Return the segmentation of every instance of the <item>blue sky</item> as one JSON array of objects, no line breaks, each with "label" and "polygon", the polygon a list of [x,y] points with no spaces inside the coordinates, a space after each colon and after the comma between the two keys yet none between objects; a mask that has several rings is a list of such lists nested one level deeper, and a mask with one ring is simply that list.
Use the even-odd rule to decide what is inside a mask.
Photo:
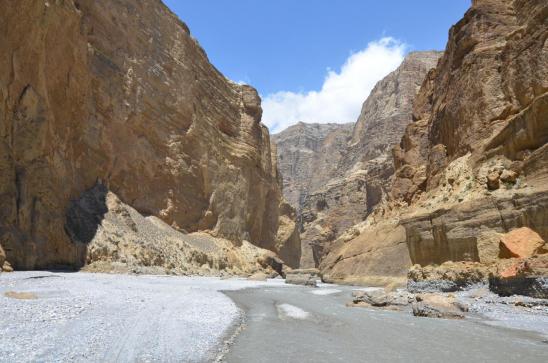
[{"label": "blue sky", "polygon": [[[247,83],[257,88],[263,98],[264,122],[275,132],[297,121],[320,122],[344,122],[355,121],[362,103],[375,83],[396,67],[405,53],[412,50],[444,50],[449,28],[461,18],[470,5],[470,0],[375,0],[163,0],[190,28],[192,33],[206,51],[211,61],[221,72],[234,81]],[[337,108],[336,103],[345,100],[346,96],[355,99]],[[321,105],[325,108],[319,111],[317,105]]]}]

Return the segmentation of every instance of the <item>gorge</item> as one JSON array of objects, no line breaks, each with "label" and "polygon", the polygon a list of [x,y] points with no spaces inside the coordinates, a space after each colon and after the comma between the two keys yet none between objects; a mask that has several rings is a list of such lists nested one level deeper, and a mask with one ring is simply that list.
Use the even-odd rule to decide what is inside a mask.
[{"label": "gorge", "polygon": [[0,362],[30,361],[187,361],[192,362],[359,361],[366,355],[370,361],[433,361],[508,360],[545,361],[548,329],[548,2],[541,0],[473,0],[467,13],[449,29],[446,49],[406,51],[401,64],[377,83],[364,100],[356,122],[299,122],[273,135],[264,122],[261,94],[252,86],[226,78],[212,63],[185,22],[160,0],[0,0],[0,283]]}]

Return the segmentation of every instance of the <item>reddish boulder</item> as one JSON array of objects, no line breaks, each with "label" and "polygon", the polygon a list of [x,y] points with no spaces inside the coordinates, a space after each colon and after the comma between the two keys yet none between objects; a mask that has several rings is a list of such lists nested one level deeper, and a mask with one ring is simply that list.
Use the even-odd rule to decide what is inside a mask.
[{"label": "reddish boulder", "polygon": [[521,295],[544,299],[548,299],[548,254],[534,257],[518,261],[507,268],[499,270],[499,272],[489,277],[489,286],[490,290],[502,296]]},{"label": "reddish boulder", "polygon": [[500,258],[526,258],[541,254],[548,252],[545,248],[545,241],[535,232],[529,228],[525,227],[515,229],[503,235],[500,242]]}]

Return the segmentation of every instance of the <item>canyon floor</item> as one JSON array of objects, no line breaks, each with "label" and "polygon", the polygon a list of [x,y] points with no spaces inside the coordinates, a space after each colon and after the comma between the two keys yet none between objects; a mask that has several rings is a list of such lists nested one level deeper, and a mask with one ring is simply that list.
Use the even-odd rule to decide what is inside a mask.
[{"label": "canyon floor", "polygon": [[283,280],[255,281],[198,277],[112,275],[102,274],[47,272],[18,272],[0,275],[0,362],[207,362],[211,361],[246,362],[374,362],[384,361],[461,362],[479,361],[484,362],[545,362],[548,357],[548,311],[518,313],[507,305],[478,303],[475,310],[483,313],[470,314],[465,320],[448,320],[413,317],[409,311],[387,311],[345,306],[351,299],[352,287],[322,284],[317,288],[285,285]]}]

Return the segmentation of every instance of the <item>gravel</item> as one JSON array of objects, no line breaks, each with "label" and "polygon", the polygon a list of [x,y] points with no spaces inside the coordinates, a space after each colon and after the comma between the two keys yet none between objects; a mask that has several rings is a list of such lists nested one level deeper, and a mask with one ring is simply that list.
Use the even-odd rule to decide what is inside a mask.
[{"label": "gravel", "polygon": [[[105,274],[32,272],[17,272],[0,276],[0,362],[175,362],[192,362],[211,361],[217,355],[224,336],[240,316],[240,312],[233,302],[220,291],[259,286],[279,285],[284,281],[255,282],[238,279],[225,280],[195,277],[109,275]],[[27,292],[33,299],[7,298],[6,292]]]}]

